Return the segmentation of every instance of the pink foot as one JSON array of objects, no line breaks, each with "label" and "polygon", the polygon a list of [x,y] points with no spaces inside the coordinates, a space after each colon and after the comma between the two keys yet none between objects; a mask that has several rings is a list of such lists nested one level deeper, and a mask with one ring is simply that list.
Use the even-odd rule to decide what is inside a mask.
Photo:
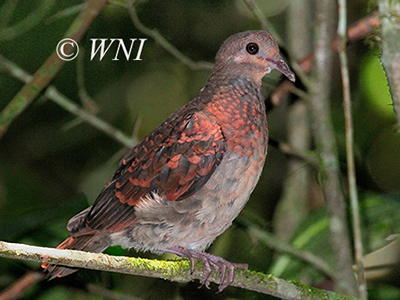
[{"label": "pink foot", "polygon": [[[234,269],[239,268],[248,269],[248,264],[242,264],[232,263],[220,257],[211,254],[190,249],[186,249],[182,247],[171,247],[167,251],[185,258],[189,258],[191,267],[190,268],[191,272],[193,272],[195,267],[195,259],[199,260],[203,262],[205,266],[205,271],[201,280],[200,279],[201,286],[208,288],[210,283],[208,279],[211,274],[212,270],[211,266],[213,266],[220,275],[220,279],[219,292],[223,291],[227,287],[234,281]],[[230,271],[227,275],[227,268]]]}]

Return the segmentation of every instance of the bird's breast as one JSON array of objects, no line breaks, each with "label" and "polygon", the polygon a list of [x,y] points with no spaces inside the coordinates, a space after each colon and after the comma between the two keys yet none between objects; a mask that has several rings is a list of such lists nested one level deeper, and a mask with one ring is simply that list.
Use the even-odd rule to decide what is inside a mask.
[{"label": "bird's breast", "polygon": [[240,156],[252,156],[255,151],[266,151],[268,140],[268,128],[264,102],[259,92],[253,89],[241,88],[236,90],[233,86],[225,92],[221,92],[213,96],[215,100],[208,104],[207,109],[211,114],[215,116],[216,121],[221,126],[223,135],[224,135],[228,149],[232,152],[236,152]]}]

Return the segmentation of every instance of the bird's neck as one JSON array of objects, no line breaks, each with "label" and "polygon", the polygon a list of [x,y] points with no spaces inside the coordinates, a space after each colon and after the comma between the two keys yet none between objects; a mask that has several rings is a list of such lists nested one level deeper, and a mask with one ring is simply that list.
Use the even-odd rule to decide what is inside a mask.
[{"label": "bird's neck", "polygon": [[237,70],[228,71],[230,70],[214,70],[213,74],[210,77],[206,86],[210,85],[210,88],[214,87],[216,88],[226,86],[233,84],[246,85],[246,89],[250,86],[257,90],[261,91],[261,78],[259,76],[255,76],[251,73],[245,72],[247,70],[243,70],[240,72]]},{"label": "bird's neck", "polygon": [[202,91],[202,98],[206,98],[210,101],[215,101],[219,98],[215,95],[224,94],[232,94],[232,96],[239,95],[243,95],[250,94],[254,96],[254,100],[257,100],[262,97],[261,90],[261,81],[249,80],[245,74],[234,74],[226,75],[223,73],[214,72],[209,79]]}]

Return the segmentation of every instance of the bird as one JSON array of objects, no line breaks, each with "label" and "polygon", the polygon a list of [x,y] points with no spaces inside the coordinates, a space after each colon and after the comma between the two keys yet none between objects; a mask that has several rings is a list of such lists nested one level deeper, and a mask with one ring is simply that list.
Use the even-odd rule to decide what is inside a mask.
[{"label": "bird", "polygon": [[[248,268],[247,264],[232,263],[218,256],[205,252],[212,242],[229,227],[247,202],[260,177],[267,154],[268,142],[268,127],[264,99],[262,95],[262,78],[273,70],[279,71],[291,81],[295,82],[295,75],[281,56],[277,42],[267,31],[251,30],[234,34],[224,41],[216,55],[214,69],[206,84],[195,98],[174,113],[127,153],[92,205],[70,219],[67,225],[70,236],[56,248],[69,249],[98,253],[102,252],[111,245],[119,245],[124,248],[147,251],[158,254],[171,253],[190,260],[190,271],[194,271],[196,260],[204,262],[204,271],[200,283],[209,288],[209,277],[214,266],[220,277],[219,292],[234,282],[235,268]],[[69,275],[79,269],[46,263],[42,263],[49,279]]]}]

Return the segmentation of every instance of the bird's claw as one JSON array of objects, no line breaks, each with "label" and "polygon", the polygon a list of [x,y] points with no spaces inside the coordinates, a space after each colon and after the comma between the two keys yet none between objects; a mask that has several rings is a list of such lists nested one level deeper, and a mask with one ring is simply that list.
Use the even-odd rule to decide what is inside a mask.
[{"label": "bird's claw", "polygon": [[[220,293],[234,281],[234,274],[235,268],[239,268],[248,269],[248,265],[244,264],[232,263],[218,256],[211,254],[203,252],[196,251],[191,249],[186,249],[179,247],[173,247],[175,248],[169,249],[169,251],[180,256],[190,259],[190,272],[193,273],[195,266],[195,260],[203,261],[204,265],[204,274],[200,280],[200,284],[199,289],[203,286],[209,289],[210,287],[210,281],[208,280],[212,272],[212,265],[215,270],[220,276],[220,284],[218,290]],[[227,270],[229,271],[227,275]]]}]

